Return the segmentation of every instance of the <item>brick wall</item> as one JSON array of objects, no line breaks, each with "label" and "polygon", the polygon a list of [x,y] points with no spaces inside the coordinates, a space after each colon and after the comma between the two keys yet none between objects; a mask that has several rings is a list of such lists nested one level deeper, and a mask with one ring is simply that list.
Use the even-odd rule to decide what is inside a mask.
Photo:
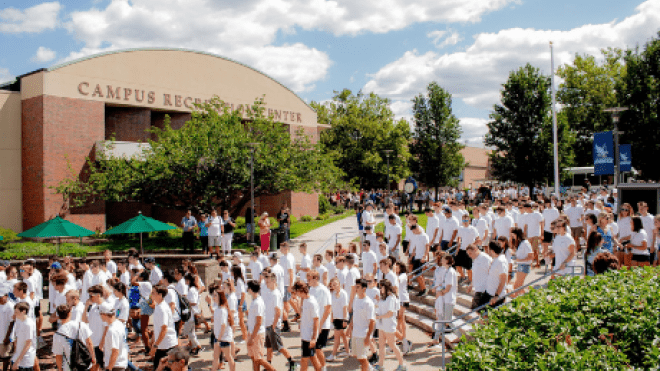
[{"label": "brick wall", "polygon": [[105,230],[105,204],[101,202],[81,208],[68,209],[62,197],[50,188],[56,186],[67,177],[71,176],[69,163],[78,176],[83,176],[82,171],[85,167],[87,157],[92,155],[96,141],[105,139],[104,110],[104,103],[48,96],[39,96],[22,101],[23,141],[22,157],[24,162],[23,183],[23,228],[28,229],[53,217],[60,215],[73,222],[92,230]]},{"label": "brick wall", "polygon": [[[181,129],[185,123],[191,119],[191,114],[189,113],[165,112],[157,111],[151,111],[151,124],[153,127],[164,128],[165,115],[170,115],[170,126],[175,130]],[[152,135],[152,139],[155,140],[155,136]]]},{"label": "brick wall", "polygon": [[116,107],[106,107],[105,114],[105,139],[109,139],[113,138],[118,141],[141,142],[145,142],[150,138],[150,134],[146,131],[151,127],[151,109]]}]

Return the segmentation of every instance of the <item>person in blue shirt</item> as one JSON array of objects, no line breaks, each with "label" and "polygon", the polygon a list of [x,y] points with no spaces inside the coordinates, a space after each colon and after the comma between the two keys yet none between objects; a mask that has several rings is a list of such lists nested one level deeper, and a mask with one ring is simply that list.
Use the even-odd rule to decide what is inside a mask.
[{"label": "person in blue shirt", "polygon": [[364,228],[363,224],[362,223],[362,215],[364,208],[363,206],[359,206],[356,214],[358,223],[358,228],[360,232],[362,232]]},{"label": "person in blue shirt", "polygon": [[197,226],[197,222],[192,213],[189,209],[186,214],[182,219],[181,225],[183,229],[183,236],[182,234],[183,242],[183,248],[185,254],[189,249],[191,254],[194,252],[194,243],[195,237],[194,232]]},{"label": "person in blue shirt", "polygon": [[204,254],[208,254],[208,227],[206,227],[207,219],[207,218],[206,214],[202,214],[200,218],[200,220],[197,225],[199,229],[200,233],[199,237],[202,245],[202,248],[204,252]]}]

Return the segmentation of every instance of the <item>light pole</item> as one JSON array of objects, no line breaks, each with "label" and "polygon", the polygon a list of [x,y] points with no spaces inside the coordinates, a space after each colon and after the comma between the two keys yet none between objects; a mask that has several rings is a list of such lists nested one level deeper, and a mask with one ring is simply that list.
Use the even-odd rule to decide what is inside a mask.
[{"label": "light pole", "polygon": [[254,192],[254,152],[255,148],[259,143],[247,143],[251,150],[250,167],[251,179],[250,184],[251,182],[251,205],[250,220],[252,223],[252,232],[250,236],[250,244],[254,246],[254,236],[256,231],[255,224],[255,215]]},{"label": "light pole", "polygon": [[608,112],[612,114],[612,119],[614,127],[613,133],[614,141],[614,189],[618,186],[620,174],[620,170],[619,168],[620,164],[619,151],[619,134],[623,134],[624,132],[618,130],[618,123],[622,112],[627,110],[627,107],[616,107],[604,109],[604,112]]},{"label": "light pole", "polygon": [[[356,147],[358,147],[358,153],[361,153],[361,151],[359,151],[359,142],[362,137],[362,136],[359,131],[357,129],[350,133],[349,132],[349,136],[355,141],[356,141]],[[362,187],[362,186],[361,182],[362,178],[360,175],[360,187]]]},{"label": "light pole", "polygon": [[390,154],[394,151],[392,150],[384,150],[385,155],[386,153],[387,161],[387,192],[389,198],[390,196],[390,166],[389,162]]},{"label": "light pole", "polygon": [[554,74],[555,76],[554,67],[553,44],[554,43],[550,42],[551,58],[551,87],[552,108],[553,130],[553,149],[554,171],[554,188],[557,198],[561,200],[561,192],[559,178],[558,144],[558,130],[557,123],[556,102],[555,93]]}]

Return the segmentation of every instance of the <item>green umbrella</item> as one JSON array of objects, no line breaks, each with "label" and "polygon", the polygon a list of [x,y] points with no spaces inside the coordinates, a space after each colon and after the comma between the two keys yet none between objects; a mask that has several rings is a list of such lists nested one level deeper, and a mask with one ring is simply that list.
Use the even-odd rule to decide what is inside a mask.
[{"label": "green umbrella", "polygon": [[59,246],[61,237],[80,237],[89,236],[95,234],[95,232],[75,224],[60,217],[56,215],[56,217],[19,234],[17,235],[20,237],[33,238],[47,238],[58,237],[57,255],[59,255]]},{"label": "green umbrella", "polygon": [[140,211],[139,215],[103,233],[107,235],[135,233],[140,233],[140,239],[141,255],[144,256],[142,240],[142,233],[169,230],[177,228],[149,217],[144,217]]}]

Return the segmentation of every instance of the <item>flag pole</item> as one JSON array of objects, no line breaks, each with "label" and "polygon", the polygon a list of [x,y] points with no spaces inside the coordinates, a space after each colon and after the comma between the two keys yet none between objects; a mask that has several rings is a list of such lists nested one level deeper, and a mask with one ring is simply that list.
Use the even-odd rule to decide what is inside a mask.
[{"label": "flag pole", "polygon": [[561,192],[559,180],[559,172],[558,149],[558,132],[557,121],[555,87],[555,72],[554,65],[553,44],[554,43],[550,42],[551,60],[551,77],[552,107],[553,129],[553,141],[554,163],[554,183],[555,193],[560,200],[561,198]]}]

